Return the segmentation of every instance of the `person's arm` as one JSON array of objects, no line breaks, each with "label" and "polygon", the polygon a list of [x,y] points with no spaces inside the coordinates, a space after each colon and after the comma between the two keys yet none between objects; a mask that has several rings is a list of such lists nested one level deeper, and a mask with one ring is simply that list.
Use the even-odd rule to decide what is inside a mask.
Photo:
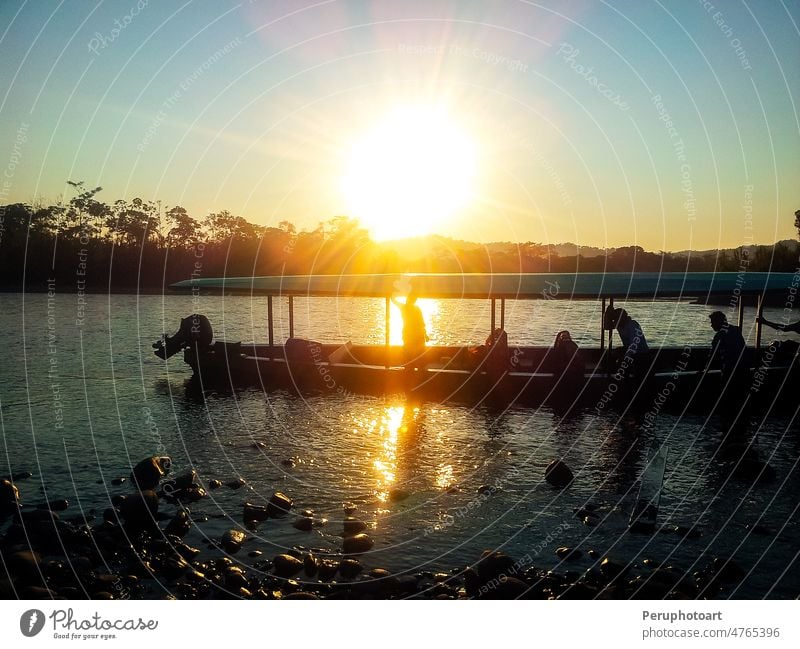
[{"label": "person's arm", "polygon": [[775,323],[770,321],[762,317],[759,320],[761,324],[763,324],[774,329],[781,331],[794,330],[800,323],[800,322],[789,325],[779,323]]},{"label": "person's arm", "polygon": [[404,306],[403,303],[399,302],[395,296],[393,296],[390,298],[392,303],[399,308],[403,309],[401,308]]}]

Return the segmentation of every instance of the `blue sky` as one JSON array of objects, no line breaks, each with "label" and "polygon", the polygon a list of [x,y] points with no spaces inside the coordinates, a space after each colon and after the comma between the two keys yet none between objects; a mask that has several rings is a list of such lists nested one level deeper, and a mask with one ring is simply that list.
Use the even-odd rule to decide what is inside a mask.
[{"label": "blue sky", "polygon": [[54,200],[67,192],[67,179],[103,186],[106,200],[137,196],[185,206],[196,217],[224,208],[266,225],[287,219],[305,228],[349,210],[339,182],[348,152],[368,128],[399,104],[443,104],[478,149],[474,200],[432,225],[441,234],[471,240],[569,241],[598,246],[641,245],[649,249],[701,249],[794,237],[793,212],[800,208],[800,65],[800,10],[797,3],[680,0],[675,2],[365,2],[357,1],[147,2],[19,2],[0,3],[0,165],[7,160],[3,201]]}]

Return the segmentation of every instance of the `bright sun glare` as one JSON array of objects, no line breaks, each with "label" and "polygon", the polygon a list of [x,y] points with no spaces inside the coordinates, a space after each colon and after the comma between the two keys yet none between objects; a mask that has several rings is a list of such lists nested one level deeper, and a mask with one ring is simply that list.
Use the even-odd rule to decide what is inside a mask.
[{"label": "bright sun glare", "polygon": [[475,145],[443,108],[432,106],[405,106],[394,111],[365,134],[353,147],[346,162],[342,188],[350,216],[358,218],[377,240],[416,236],[429,233],[446,219],[468,204],[472,198],[476,164]]}]

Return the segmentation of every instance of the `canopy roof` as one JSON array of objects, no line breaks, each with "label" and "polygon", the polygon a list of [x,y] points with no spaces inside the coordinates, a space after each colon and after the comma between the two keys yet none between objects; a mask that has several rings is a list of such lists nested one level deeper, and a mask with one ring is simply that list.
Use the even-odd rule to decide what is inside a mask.
[{"label": "canopy roof", "polygon": [[797,282],[793,273],[766,273],[762,272],[730,273],[694,272],[670,273],[594,273],[410,274],[334,275],[257,276],[252,277],[195,278],[172,284],[175,289],[219,290],[263,295],[308,296],[384,297],[407,294],[411,289],[420,297],[441,298],[576,299],[595,299],[603,297],[652,299],[659,298],[691,298],[709,295],[729,295],[733,298],[739,294],[786,293]]}]

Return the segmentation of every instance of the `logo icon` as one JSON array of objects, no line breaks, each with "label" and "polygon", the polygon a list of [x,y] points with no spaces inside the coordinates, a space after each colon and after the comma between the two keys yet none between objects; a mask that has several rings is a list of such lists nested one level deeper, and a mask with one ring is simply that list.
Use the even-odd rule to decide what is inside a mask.
[{"label": "logo icon", "polygon": [[23,635],[27,637],[32,637],[37,635],[42,629],[45,623],[45,616],[43,612],[37,609],[30,609],[22,614],[20,621],[20,629]]}]

